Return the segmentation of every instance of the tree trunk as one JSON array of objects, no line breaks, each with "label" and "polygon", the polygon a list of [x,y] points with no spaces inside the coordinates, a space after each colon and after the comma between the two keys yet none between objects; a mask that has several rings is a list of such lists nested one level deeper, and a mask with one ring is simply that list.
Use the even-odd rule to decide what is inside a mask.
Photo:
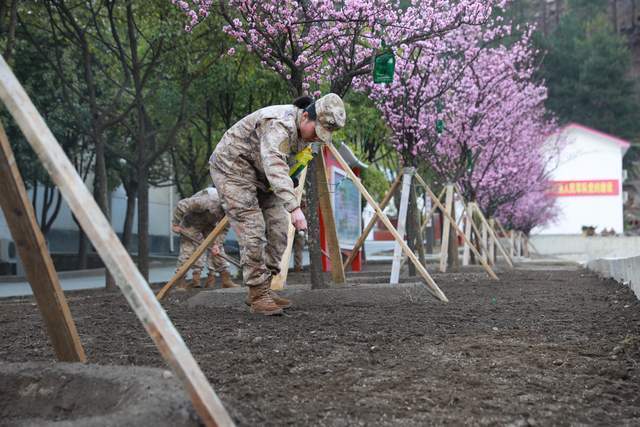
[{"label": "tree trunk", "polygon": [[[18,0],[13,0],[9,12],[9,20],[6,33],[6,42],[5,49],[3,55],[4,58],[7,63],[12,64],[12,56],[16,38],[15,36],[17,25],[17,12]],[[0,19],[2,19],[1,15]]]},{"label": "tree trunk", "polygon": [[33,178],[32,183],[32,199],[31,201],[34,212],[37,218],[37,215],[38,210],[37,207],[38,185],[38,183],[37,178]]},{"label": "tree trunk", "polygon": [[[320,243],[320,236],[318,194],[316,179],[306,179],[307,190],[306,193],[307,198],[308,216],[308,245],[310,260],[310,277],[312,289],[326,288],[327,286],[325,282],[322,267],[322,255]],[[315,177],[317,172],[318,162],[314,160],[308,164],[309,169],[307,173],[308,177]],[[322,153],[317,154],[322,156]]]},{"label": "tree trunk", "polygon": [[136,166],[138,170],[137,176],[138,226],[138,267],[140,272],[147,281],[149,276],[149,190],[148,176],[147,141],[150,121],[146,113],[143,95],[142,61],[138,58],[138,50],[136,26],[134,20],[133,5],[130,1],[126,6],[127,28],[131,58],[131,71],[134,84],[137,126],[136,145]]},{"label": "tree trunk", "polygon": [[[479,236],[472,228],[472,236],[471,240],[478,251],[480,253],[482,253],[481,245],[480,244],[481,240],[481,236]],[[470,253],[470,264],[476,264],[480,263],[480,260],[476,257],[474,252],[472,250]],[[473,215],[472,216],[472,220],[475,224],[475,221]]]},{"label": "tree trunk", "polygon": [[[415,180],[413,180],[410,187],[409,201],[406,230],[407,242],[411,250],[418,253],[418,257],[422,265],[425,265],[425,261],[424,246],[419,235],[420,224],[417,216],[418,214],[416,194],[415,184]],[[416,276],[416,269],[414,263],[409,263],[408,266],[409,276]]]},{"label": "tree trunk", "polygon": [[124,247],[130,252],[131,250],[130,246],[132,238],[133,223],[136,205],[136,192],[135,185],[129,184],[125,185],[125,189],[127,198],[127,203],[124,223],[123,226],[123,231],[122,242]]},{"label": "tree trunk", "polygon": [[452,205],[452,209],[451,214],[453,221],[451,221],[449,233],[448,255],[447,262],[447,267],[459,267],[460,263],[458,251],[458,236],[457,232],[454,227],[454,223],[456,219],[455,208],[455,200]]},{"label": "tree trunk", "polygon": [[[148,281],[149,275],[149,189],[147,167],[140,167],[138,170],[138,205],[137,209],[138,215],[138,267],[144,278]],[[145,151],[144,144],[140,144],[138,148],[140,152],[139,155]],[[144,159],[138,158],[139,164],[144,164]]]},{"label": "tree trunk", "polygon": [[433,250],[435,238],[435,230],[433,225],[434,223],[432,217],[431,222],[432,226],[429,226],[425,227],[426,239],[426,253],[429,254],[433,254]]},{"label": "tree trunk", "polygon": [[88,246],[87,241],[88,243],[87,236],[79,226],[78,250],[77,261],[76,269],[81,270],[87,269],[88,263]]}]

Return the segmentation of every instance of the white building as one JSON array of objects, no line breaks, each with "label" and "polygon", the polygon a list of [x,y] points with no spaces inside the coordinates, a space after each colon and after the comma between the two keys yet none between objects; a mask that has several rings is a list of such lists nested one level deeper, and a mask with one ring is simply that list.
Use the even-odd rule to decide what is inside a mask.
[{"label": "white building", "polygon": [[[175,244],[177,239],[171,232],[171,223],[173,211],[179,198],[174,187],[168,186],[166,187],[150,187],[149,200],[149,208],[150,212],[149,225],[150,251],[152,255],[167,255],[176,251],[179,247]],[[58,254],[77,254],[79,230],[65,201],[63,199],[60,211],[46,238],[50,252]],[[0,272],[6,270],[6,264],[16,265],[17,255],[14,243],[1,209],[0,210]],[[111,223],[117,234],[121,235],[123,230],[126,207],[126,194],[123,187],[119,186],[111,193],[109,202],[111,207]],[[132,248],[134,253],[137,249],[137,213],[134,214]],[[36,215],[39,215],[42,204],[42,196],[43,192],[41,188],[38,193]],[[32,196],[32,190],[27,190],[30,201]]]},{"label": "white building", "polygon": [[622,188],[623,176],[622,159],[630,145],[628,141],[576,124],[570,124],[561,130],[561,137],[565,144],[557,159],[557,163],[553,162],[555,169],[550,173],[554,184],[553,194],[557,199],[559,214],[557,220],[543,228],[534,230],[534,234],[553,234],[558,235],[581,234],[583,226],[594,226],[598,234],[604,229],[612,229],[617,233],[623,233],[623,195]]}]

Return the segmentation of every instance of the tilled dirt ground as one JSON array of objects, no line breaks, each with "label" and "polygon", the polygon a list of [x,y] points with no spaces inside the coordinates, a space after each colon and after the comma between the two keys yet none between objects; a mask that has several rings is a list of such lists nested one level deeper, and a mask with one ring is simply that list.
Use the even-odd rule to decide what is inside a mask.
[{"label": "tilled dirt ground", "polygon": [[[418,287],[407,285],[393,289],[362,286],[347,290],[294,292],[296,306],[283,317],[253,317],[242,303],[242,294],[211,291],[172,294],[163,304],[238,425],[478,425],[640,425],[640,304],[628,288],[579,269],[544,268],[501,271],[501,282],[491,282],[484,274],[473,271],[434,276],[451,302],[443,305]],[[100,364],[164,366],[159,354],[122,296],[116,292],[88,291],[67,294],[89,361]],[[0,361],[53,360],[36,305],[31,298],[0,300]],[[379,282],[389,276],[374,272],[356,277],[358,283]]]}]

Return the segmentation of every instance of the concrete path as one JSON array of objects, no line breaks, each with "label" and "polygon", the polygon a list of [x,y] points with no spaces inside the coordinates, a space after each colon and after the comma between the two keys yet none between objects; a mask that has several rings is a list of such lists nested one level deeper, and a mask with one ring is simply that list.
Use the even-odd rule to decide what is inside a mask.
[{"label": "concrete path", "polygon": [[[59,277],[63,290],[68,291],[74,290],[103,288],[105,285],[105,276],[104,269],[97,269],[93,270],[89,270],[69,272],[60,272]],[[23,296],[32,295],[31,287],[25,278],[20,278],[13,281],[3,281],[0,285],[0,297]],[[169,280],[173,275],[175,271],[175,264],[152,266],[150,270],[150,282],[160,282]]]},{"label": "concrete path", "polygon": [[[65,291],[102,288],[105,286],[105,282],[104,269],[64,272],[60,272],[59,276],[62,287]],[[31,289],[29,284],[25,278],[4,278],[0,277],[0,298],[7,297],[32,295]],[[365,249],[368,254],[368,259],[372,261],[377,260],[391,260],[391,255],[389,252],[393,251],[394,245],[394,241],[384,241],[380,242],[372,241],[365,241]],[[150,271],[150,280],[152,283],[168,281],[173,275],[175,271],[175,265],[171,262],[165,262],[152,264]],[[308,252],[305,250],[303,254],[303,265],[308,265],[309,261]],[[234,276],[238,270],[231,265],[231,272]],[[430,259],[436,259],[437,255],[427,257]],[[291,268],[293,268],[293,258],[291,261]]]}]

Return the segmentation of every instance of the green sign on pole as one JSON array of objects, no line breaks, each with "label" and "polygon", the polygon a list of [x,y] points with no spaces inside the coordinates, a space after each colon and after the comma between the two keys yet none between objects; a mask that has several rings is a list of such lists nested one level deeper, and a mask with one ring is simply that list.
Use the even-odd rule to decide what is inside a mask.
[{"label": "green sign on pole", "polygon": [[395,57],[391,49],[387,47],[384,41],[382,41],[382,51],[374,57],[373,78],[374,83],[378,84],[383,83],[390,83],[393,81],[395,66]]},{"label": "green sign on pole", "polygon": [[[444,121],[441,119],[439,117],[436,121],[435,126],[437,134],[439,135],[443,133],[445,125],[444,126]],[[437,113],[441,113],[443,111],[444,107],[442,101],[438,100],[436,102],[436,109]]]}]

